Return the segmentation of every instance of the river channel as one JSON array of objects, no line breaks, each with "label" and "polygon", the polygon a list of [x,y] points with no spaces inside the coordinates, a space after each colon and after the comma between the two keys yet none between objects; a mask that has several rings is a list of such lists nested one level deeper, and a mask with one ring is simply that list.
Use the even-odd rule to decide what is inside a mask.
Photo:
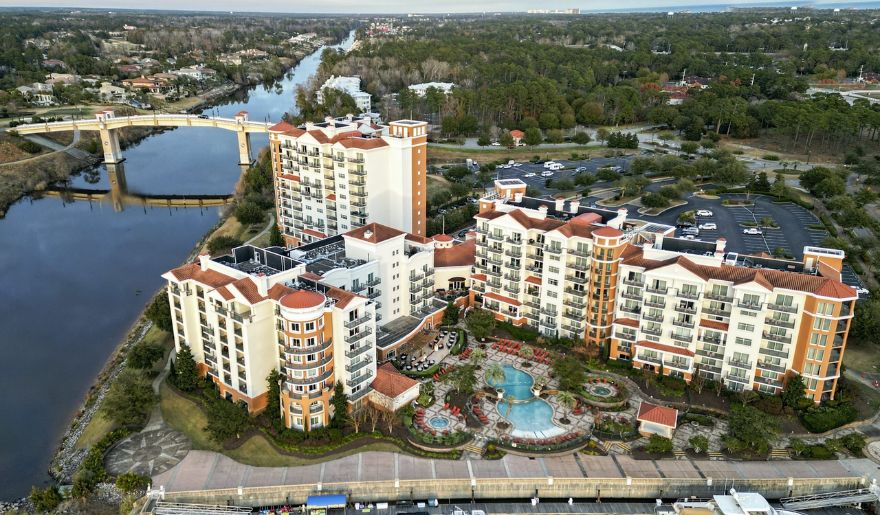
[{"label": "river channel", "polygon": [[[11,499],[27,495],[31,485],[48,481],[47,468],[59,440],[106,360],[162,282],[160,274],[181,263],[199,239],[220,220],[218,208],[172,209],[129,205],[119,212],[109,203],[81,201],[67,202],[49,196],[23,199],[12,206],[0,224],[0,391],[6,392],[0,397],[0,499]],[[231,193],[240,174],[235,134],[223,130],[207,128],[182,128],[155,135],[124,151],[124,170],[128,191],[143,194],[189,194],[212,195]],[[278,122],[284,112],[293,108],[295,89],[317,71],[322,48],[302,60],[283,80],[242,92],[204,111],[208,114],[229,117],[244,109],[252,120]],[[109,189],[107,173],[103,167],[70,179],[70,188]],[[267,135],[255,135],[252,140],[254,154],[267,143]],[[354,40],[353,33],[337,47],[349,48]]]}]

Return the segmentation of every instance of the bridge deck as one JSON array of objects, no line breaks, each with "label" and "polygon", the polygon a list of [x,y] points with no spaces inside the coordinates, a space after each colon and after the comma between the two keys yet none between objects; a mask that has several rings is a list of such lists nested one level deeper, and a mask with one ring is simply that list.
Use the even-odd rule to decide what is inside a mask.
[{"label": "bridge deck", "polygon": [[171,127],[211,127],[238,132],[257,133],[266,133],[272,124],[268,122],[248,121],[238,121],[234,119],[217,117],[201,118],[197,115],[177,114],[162,114],[157,113],[150,115],[139,115],[111,118],[107,120],[90,119],[86,120],[72,120],[20,125],[14,128],[21,135],[78,130],[87,130],[94,131],[104,129],[115,129],[138,126]]}]

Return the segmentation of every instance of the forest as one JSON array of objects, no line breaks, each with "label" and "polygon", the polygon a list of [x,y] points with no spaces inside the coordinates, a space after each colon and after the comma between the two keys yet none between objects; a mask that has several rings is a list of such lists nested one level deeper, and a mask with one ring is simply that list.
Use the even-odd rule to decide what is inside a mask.
[{"label": "forest", "polygon": [[[880,32],[876,17],[865,11],[838,12],[813,10],[788,11],[743,9],[727,13],[594,15],[571,18],[506,16],[489,19],[455,19],[418,25],[405,38],[370,40],[350,54],[328,52],[324,57],[322,74],[360,75],[364,89],[380,100],[386,117],[418,116],[438,124],[444,137],[484,135],[496,138],[502,129],[564,130],[571,136],[577,126],[625,124],[647,122],[673,127],[695,142],[708,132],[739,138],[754,138],[770,133],[781,136],[792,150],[831,148],[879,140],[880,111],[865,102],[850,106],[838,96],[807,96],[808,85],[857,77],[860,71],[880,72]],[[707,89],[691,88],[682,105],[669,105],[663,87],[692,75],[708,81]],[[452,82],[458,86],[448,95],[430,89],[422,98],[406,89],[411,84],[431,81]],[[349,108],[345,101],[316,109],[307,90],[297,101],[303,112],[324,115]]]}]

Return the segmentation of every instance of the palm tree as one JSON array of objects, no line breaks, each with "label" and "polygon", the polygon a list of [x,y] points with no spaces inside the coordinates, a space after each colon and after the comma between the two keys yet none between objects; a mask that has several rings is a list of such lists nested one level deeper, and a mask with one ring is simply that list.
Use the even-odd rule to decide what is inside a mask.
[{"label": "palm tree", "polygon": [[532,348],[530,347],[524,347],[520,350],[519,355],[520,357],[527,361],[530,361],[534,356],[534,352]]},{"label": "palm tree", "polygon": [[505,379],[505,374],[504,370],[502,366],[498,364],[493,364],[486,370],[485,375],[485,379],[488,384],[492,385],[496,385],[502,383]]},{"label": "palm tree", "polygon": [[486,352],[481,349],[477,348],[472,351],[470,358],[470,362],[475,365],[480,364],[478,363],[486,358]]},{"label": "palm tree", "polygon": [[566,409],[567,413],[573,408],[576,401],[575,397],[570,393],[566,391],[561,391],[556,395],[556,399],[560,406]]}]

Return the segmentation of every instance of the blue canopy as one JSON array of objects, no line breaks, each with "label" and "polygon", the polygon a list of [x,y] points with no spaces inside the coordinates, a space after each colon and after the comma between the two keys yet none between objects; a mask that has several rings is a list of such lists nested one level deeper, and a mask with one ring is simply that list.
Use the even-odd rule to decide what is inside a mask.
[{"label": "blue canopy", "polygon": [[344,508],[346,505],[346,495],[317,495],[315,496],[308,496],[306,505],[308,509],[319,508]]}]

